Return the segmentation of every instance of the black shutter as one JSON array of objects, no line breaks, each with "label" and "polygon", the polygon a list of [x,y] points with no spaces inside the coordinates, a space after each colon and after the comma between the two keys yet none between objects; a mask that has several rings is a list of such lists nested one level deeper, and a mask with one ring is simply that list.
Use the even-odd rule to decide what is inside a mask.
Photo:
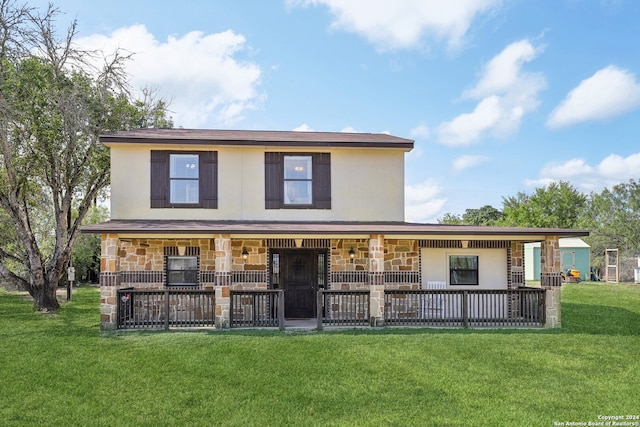
[{"label": "black shutter", "polygon": [[169,152],[165,151],[151,150],[150,185],[150,208],[163,208],[169,206],[168,194],[169,176],[169,171],[168,167],[169,163]]},{"label": "black shutter", "polygon": [[313,155],[313,197],[314,207],[317,209],[331,209],[331,168],[330,153],[318,153]]},{"label": "black shutter", "polygon": [[281,209],[283,202],[283,189],[284,185],[283,178],[282,153],[266,152],[265,155],[265,209]]},{"label": "black shutter", "polygon": [[200,181],[199,185],[200,197],[200,205],[202,208],[213,209],[217,209],[218,205],[218,198],[217,184],[218,180],[217,165],[217,151],[212,151],[208,152],[198,152],[200,161]]}]

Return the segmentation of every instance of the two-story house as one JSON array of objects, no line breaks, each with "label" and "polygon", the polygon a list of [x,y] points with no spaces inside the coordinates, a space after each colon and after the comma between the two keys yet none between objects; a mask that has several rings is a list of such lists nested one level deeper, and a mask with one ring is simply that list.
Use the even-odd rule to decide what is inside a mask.
[{"label": "two-story house", "polygon": [[[559,325],[560,272],[558,238],[588,235],[583,230],[484,227],[408,223],[404,221],[404,157],[413,147],[414,141],[385,134],[171,129],[147,129],[102,135],[101,140],[111,150],[111,220],[84,228],[84,232],[102,234],[101,275],[101,319],[103,330],[123,327],[124,318],[141,320],[136,325],[167,325],[180,317],[178,307],[191,312],[181,315],[198,320],[209,315],[217,327],[234,326],[239,319],[258,325],[257,320],[277,315],[281,319],[317,318],[357,320],[372,325],[393,324],[393,320],[408,319],[429,324],[428,319],[467,325],[470,319],[522,318],[523,305],[515,302],[516,294],[501,294],[500,299],[481,304],[482,296],[520,289],[524,284],[524,242],[542,242],[541,277],[544,313],[534,319],[552,327]],[[213,305],[207,308],[191,301],[185,305],[180,298],[202,291]],[[435,295],[440,303],[436,316],[427,304]],[[150,296],[151,292],[167,292],[165,301]],[[177,291],[177,300],[168,301],[168,290]],[[259,302],[255,298],[261,292],[270,299]]]}]

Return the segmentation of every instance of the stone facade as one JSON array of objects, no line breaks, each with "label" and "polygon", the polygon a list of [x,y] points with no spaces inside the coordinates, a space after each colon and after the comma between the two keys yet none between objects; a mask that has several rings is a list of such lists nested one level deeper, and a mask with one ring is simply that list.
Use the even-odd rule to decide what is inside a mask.
[{"label": "stone facade", "polygon": [[418,271],[420,268],[420,253],[418,240],[407,240],[389,239],[384,242],[384,271]]},{"label": "stone facade", "polygon": [[215,255],[213,239],[121,239],[118,250],[120,271],[163,271],[165,268],[165,247],[176,247],[177,254],[188,248],[198,248],[199,256],[199,266],[201,271],[215,271]]},{"label": "stone facade", "polygon": [[[368,271],[369,255],[369,241],[365,239],[331,239],[330,258],[331,270],[336,272],[349,271]],[[354,257],[352,259],[349,252],[353,249],[354,253]]]}]

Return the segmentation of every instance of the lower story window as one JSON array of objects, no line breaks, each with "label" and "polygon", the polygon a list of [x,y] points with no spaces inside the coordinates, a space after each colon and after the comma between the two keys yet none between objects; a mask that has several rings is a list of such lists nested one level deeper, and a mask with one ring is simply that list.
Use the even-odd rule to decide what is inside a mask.
[{"label": "lower story window", "polygon": [[478,262],[478,256],[464,255],[451,255],[449,258],[450,285],[479,285]]},{"label": "lower story window", "polygon": [[169,256],[167,259],[167,286],[197,286],[198,268],[198,260],[196,256]]}]

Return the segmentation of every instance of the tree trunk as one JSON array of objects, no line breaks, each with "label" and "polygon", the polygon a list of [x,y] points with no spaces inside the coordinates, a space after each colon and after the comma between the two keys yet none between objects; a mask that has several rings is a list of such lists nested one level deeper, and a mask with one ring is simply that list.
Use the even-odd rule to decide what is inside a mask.
[{"label": "tree trunk", "polygon": [[60,309],[60,305],[57,299],[57,284],[44,280],[40,284],[31,284],[29,294],[34,298],[34,305],[35,309],[45,312],[55,312]]}]

